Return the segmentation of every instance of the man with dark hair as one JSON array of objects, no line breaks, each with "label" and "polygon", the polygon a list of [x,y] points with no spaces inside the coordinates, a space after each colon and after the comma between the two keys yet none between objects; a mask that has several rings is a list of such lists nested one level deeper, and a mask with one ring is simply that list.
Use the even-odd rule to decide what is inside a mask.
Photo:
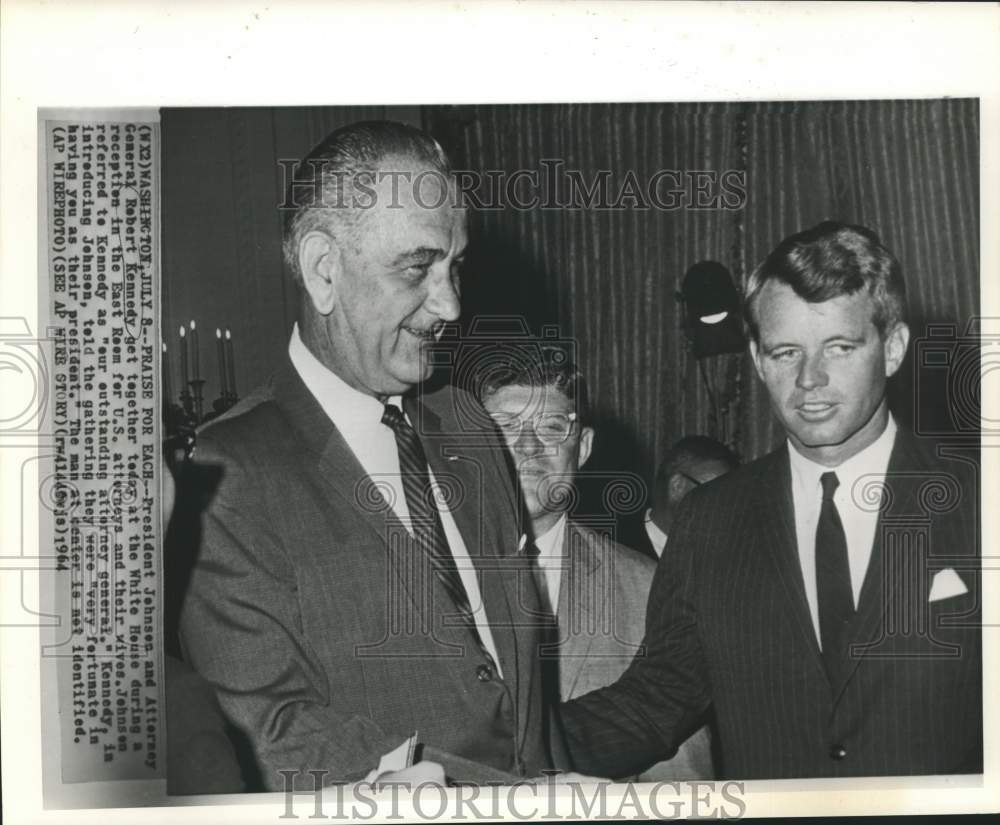
[{"label": "man with dark hair", "polygon": [[680,504],[690,491],[738,467],[740,463],[738,456],[723,444],[707,436],[691,435],[679,439],[667,453],[657,472],[650,506],[645,513],[644,526],[649,545],[657,557],[661,555],[666,544],[673,518]]},{"label": "man with dark hair", "polygon": [[977,465],[952,450],[950,457],[897,425],[886,406],[886,380],[898,370],[906,352],[905,292],[898,262],[869,229],[828,222],[784,240],[751,277],[745,301],[753,360],[788,439],[782,448],[689,493],[675,520],[651,590],[645,641],[649,655],[636,658],[619,682],[563,706],[562,723],[578,770],[616,776],[639,770],[668,751],[687,722],[713,704],[718,725],[722,776],[744,778],[981,773],[983,764]]},{"label": "man with dark hair", "polygon": [[205,517],[202,546],[182,608],[181,631],[185,656],[214,687],[228,719],[251,741],[265,788],[282,789],[289,771],[298,787],[311,788],[316,770],[324,784],[372,776],[385,756],[394,767],[405,762],[411,738],[454,779],[471,782],[539,775],[549,763],[542,737],[542,700],[534,657],[538,631],[521,612],[538,610],[535,590],[523,587],[524,560],[517,555],[519,532],[515,493],[501,443],[491,428],[466,415],[477,404],[453,388],[415,394],[432,372],[430,347],[459,315],[459,269],[466,246],[466,222],[442,149],[428,135],[403,124],[376,122],[351,125],[332,133],[300,166],[286,198],[284,250],[287,265],[300,291],[300,308],[284,364],[269,382],[198,434],[197,461],[223,466],[222,481]]},{"label": "man with dark hair", "polygon": [[[478,391],[484,406],[497,424],[514,463],[531,528],[529,552],[536,559],[536,573],[544,607],[556,623],[547,645],[540,651],[554,698],[565,701],[611,683],[627,668],[642,639],[649,588],[656,567],[652,560],[613,541],[608,534],[570,516],[577,473],[589,458],[595,433],[589,422],[586,380],[563,348],[538,343],[509,348],[509,358],[490,359],[490,368]],[[712,779],[711,745],[707,728],[702,727],[681,744],[675,757],[657,764],[638,778],[642,781]]]}]

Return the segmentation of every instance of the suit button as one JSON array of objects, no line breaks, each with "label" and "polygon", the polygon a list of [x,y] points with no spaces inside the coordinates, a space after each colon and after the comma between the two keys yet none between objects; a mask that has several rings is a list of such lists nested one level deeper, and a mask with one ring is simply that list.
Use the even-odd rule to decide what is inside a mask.
[{"label": "suit button", "polygon": [[489,682],[493,677],[493,670],[489,665],[483,664],[476,667],[476,678],[481,682]]},{"label": "suit button", "polygon": [[831,746],[829,753],[830,758],[838,761],[844,759],[847,753],[846,748],[840,744],[836,744]]}]

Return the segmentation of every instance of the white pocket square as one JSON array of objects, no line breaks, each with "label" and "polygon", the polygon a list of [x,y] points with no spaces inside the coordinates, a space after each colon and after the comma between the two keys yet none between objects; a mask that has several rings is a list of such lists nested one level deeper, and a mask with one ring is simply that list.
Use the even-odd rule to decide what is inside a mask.
[{"label": "white pocket square", "polygon": [[933,602],[961,595],[968,593],[968,588],[953,568],[946,568],[937,572],[933,578],[928,601]]}]

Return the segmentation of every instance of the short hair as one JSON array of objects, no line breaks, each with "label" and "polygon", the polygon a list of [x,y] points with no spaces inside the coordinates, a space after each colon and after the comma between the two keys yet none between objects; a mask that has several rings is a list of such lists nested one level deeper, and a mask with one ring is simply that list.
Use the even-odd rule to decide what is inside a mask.
[{"label": "short hair", "polygon": [[585,424],[591,419],[586,379],[573,360],[566,347],[537,341],[526,341],[504,345],[489,354],[474,378],[474,393],[481,402],[504,387],[511,386],[526,386],[536,388],[553,388],[573,403],[580,423]]},{"label": "short hair", "polygon": [[450,163],[444,150],[430,135],[415,127],[399,122],[384,120],[359,122],[342,127],[332,132],[309,153],[297,167],[289,184],[283,205],[283,258],[292,277],[297,283],[303,280],[298,261],[298,246],[303,235],[318,228],[354,231],[360,210],[346,207],[345,180],[356,185],[362,176],[378,174],[380,162],[391,157],[413,159],[446,177],[451,175]]},{"label": "short hair", "polygon": [[663,483],[678,472],[686,472],[699,463],[708,461],[721,462],[731,471],[740,466],[741,461],[739,455],[728,447],[715,439],[701,435],[690,435],[682,438],[673,445],[664,457],[656,476],[658,482]]},{"label": "short hair", "polygon": [[744,318],[752,341],[759,342],[759,328],[756,315],[756,300],[767,281],[778,281],[791,287],[798,296],[811,303],[819,303],[844,295],[852,295],[865,288],[875,304],[873,321],[881,337],[906,317],[906,291],[900,262],[881,242],[878,235],[865,227],[826,220],[816,226],[785,238],[749,277],[744,296]]}]

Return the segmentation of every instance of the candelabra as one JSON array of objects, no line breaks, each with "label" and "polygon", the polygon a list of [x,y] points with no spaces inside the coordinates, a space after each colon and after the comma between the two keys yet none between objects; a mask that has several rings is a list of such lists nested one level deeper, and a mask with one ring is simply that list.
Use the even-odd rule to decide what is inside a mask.
[{"label": "candelabra", "polygon": [[205,389],[207,381],[201,376],[198,330],[195,320],[191,320],[188,326],[180,326],[178,342],[181,384],[180,392],[175,398],[173,390],[173,377],[167,344],[162,343],[162,377],[163,421],[166,440],[173,450],[183,447],[185,454],[189,454],[194,445],[194,433],[198,426],[221,415],[238,402],[235,380],[235,369],[232,334],[228,328],[216,328],[216,334],[220,395],[211,402],[210,409],[206,409]]}]

